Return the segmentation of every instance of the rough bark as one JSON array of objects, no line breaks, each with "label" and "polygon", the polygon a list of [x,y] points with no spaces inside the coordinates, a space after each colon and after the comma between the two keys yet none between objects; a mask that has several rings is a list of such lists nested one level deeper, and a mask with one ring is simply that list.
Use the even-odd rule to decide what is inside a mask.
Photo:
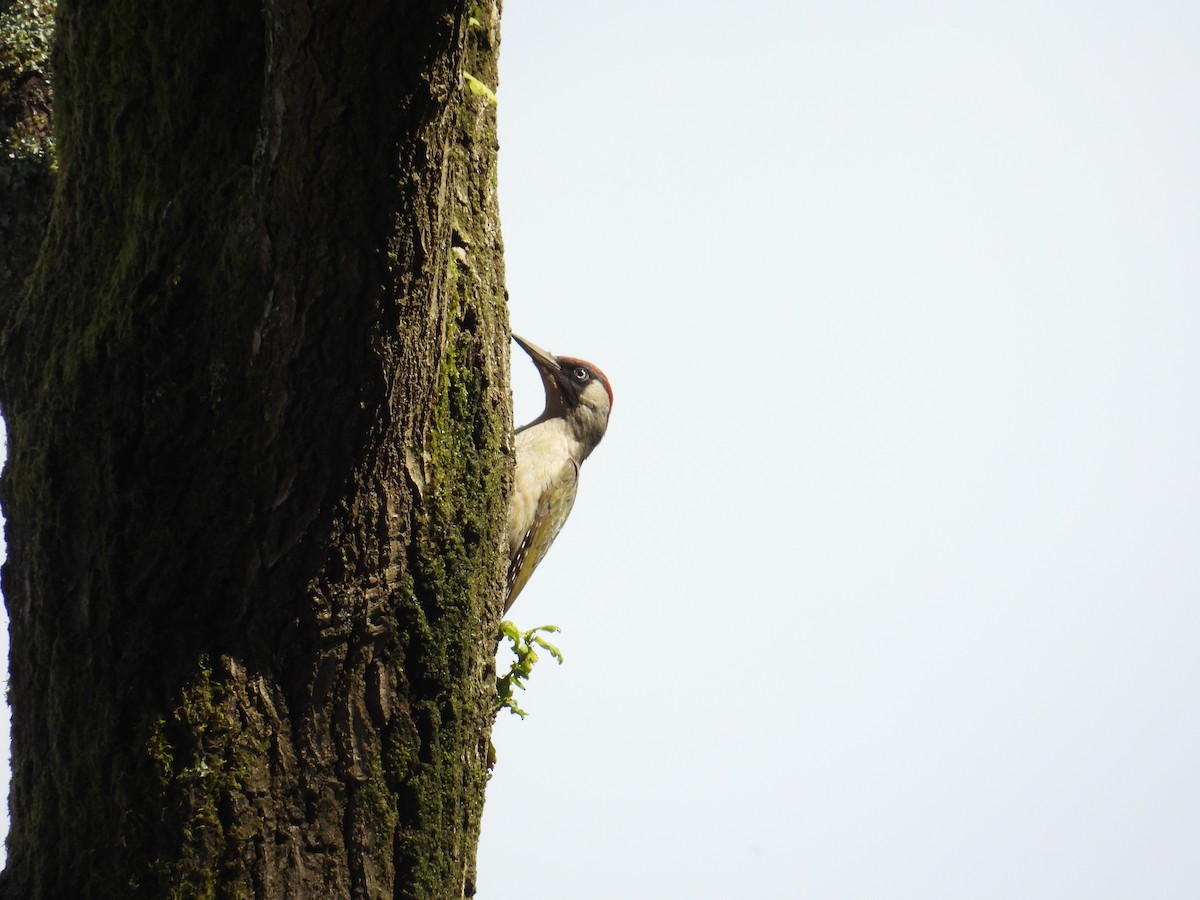
[{"label": "rough bark", "polygon": [[9,429],[9,462],[1,486],[10,547],[2,585],[12,624],[13,816],[0,897],[471,897],[494,697],[493,656],[502,589],[501,533],[511,455],[506,313],[495,188],[493,98],[464,87],[464,72],[494,88],[499,4],[444,1],[197,3],[60,2],[53,79],[59,175],[47,234],[22,290],[0,290],[0,401]]},{"label": "rough bark", "polygon": [[49,58],[54,8],[54,0],[0,0],[0,299],[16,291],[19,285],[19,274],[29,270],[43,235],[49,212],[54,162],[49,69]]}]

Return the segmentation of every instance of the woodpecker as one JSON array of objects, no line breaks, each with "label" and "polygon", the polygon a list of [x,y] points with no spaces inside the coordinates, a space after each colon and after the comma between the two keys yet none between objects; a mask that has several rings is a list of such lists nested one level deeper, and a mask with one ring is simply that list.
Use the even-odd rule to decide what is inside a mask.
[{"label": "woodpecker", "polygon": [[604,437],[614,396],[607,377],[593,364],[575,358],[555,356],[514,334],[513,339],[529,354],[538,370],[545,388],[546,404],[541,416],[516,430],[516,458],[514,488],[509,508],[508,531],[509,563],[505,612],[508,611],[564,525],[575,500],[580,466]]}]

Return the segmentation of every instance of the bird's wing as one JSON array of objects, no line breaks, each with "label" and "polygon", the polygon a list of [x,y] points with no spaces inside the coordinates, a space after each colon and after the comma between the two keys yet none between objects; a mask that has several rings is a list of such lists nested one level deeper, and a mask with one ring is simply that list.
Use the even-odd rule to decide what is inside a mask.
[{"label": "bird's wing", "polygon": [[541,496],[531,524],[520,543],[510,553],[510,563],[508,573],[508,595],[505,607],[506,613],[547,552],[563,526],[573,506],[577,492],[579,465],[568,458]]}]

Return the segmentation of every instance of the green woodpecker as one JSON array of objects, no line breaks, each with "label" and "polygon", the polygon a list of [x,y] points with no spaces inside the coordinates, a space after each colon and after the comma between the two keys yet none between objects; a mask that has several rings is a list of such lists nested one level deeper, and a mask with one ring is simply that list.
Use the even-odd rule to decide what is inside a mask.
[{"label": "green woodpecker", "polygon": [[509,564],[505,613],[512,605],[564,525],[575,501],[580,467],[605,434],[614,395],[607,378],[595,365],[578,359],[553,355],[514,334],[513,339],[531,356],[545,386],[546,406],[540,417],[516,430],[516,459],[514,487],[509,509],[508,528]]}]

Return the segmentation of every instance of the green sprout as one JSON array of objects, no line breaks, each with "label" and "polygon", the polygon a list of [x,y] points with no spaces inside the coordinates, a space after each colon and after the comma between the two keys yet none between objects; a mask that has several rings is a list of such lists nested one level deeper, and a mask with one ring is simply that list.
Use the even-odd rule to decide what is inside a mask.
[{"label": "green sprout", "polygon": [[539,658],[537,648],[543,649],[561,665],[564,658],[559,648],[544,638],[540,633],[557,633],[561,630],[556,625],[546,625],[523,631],[505,619],[500,626],[502,636],[510,642],[510,648],[515,657],[505,675],[497,678],[497,688],[499,709],[506,709],[523,719],[527,714],[515,700],[515,689],[525,690],[533,668]]},{"label": "green sprout", "polygon": [[473,94],[484,97],[492,106],[497,105],[498,101],[496,94],[483,82],[469,73],[463,72],[463,78],[467,86]]}]

